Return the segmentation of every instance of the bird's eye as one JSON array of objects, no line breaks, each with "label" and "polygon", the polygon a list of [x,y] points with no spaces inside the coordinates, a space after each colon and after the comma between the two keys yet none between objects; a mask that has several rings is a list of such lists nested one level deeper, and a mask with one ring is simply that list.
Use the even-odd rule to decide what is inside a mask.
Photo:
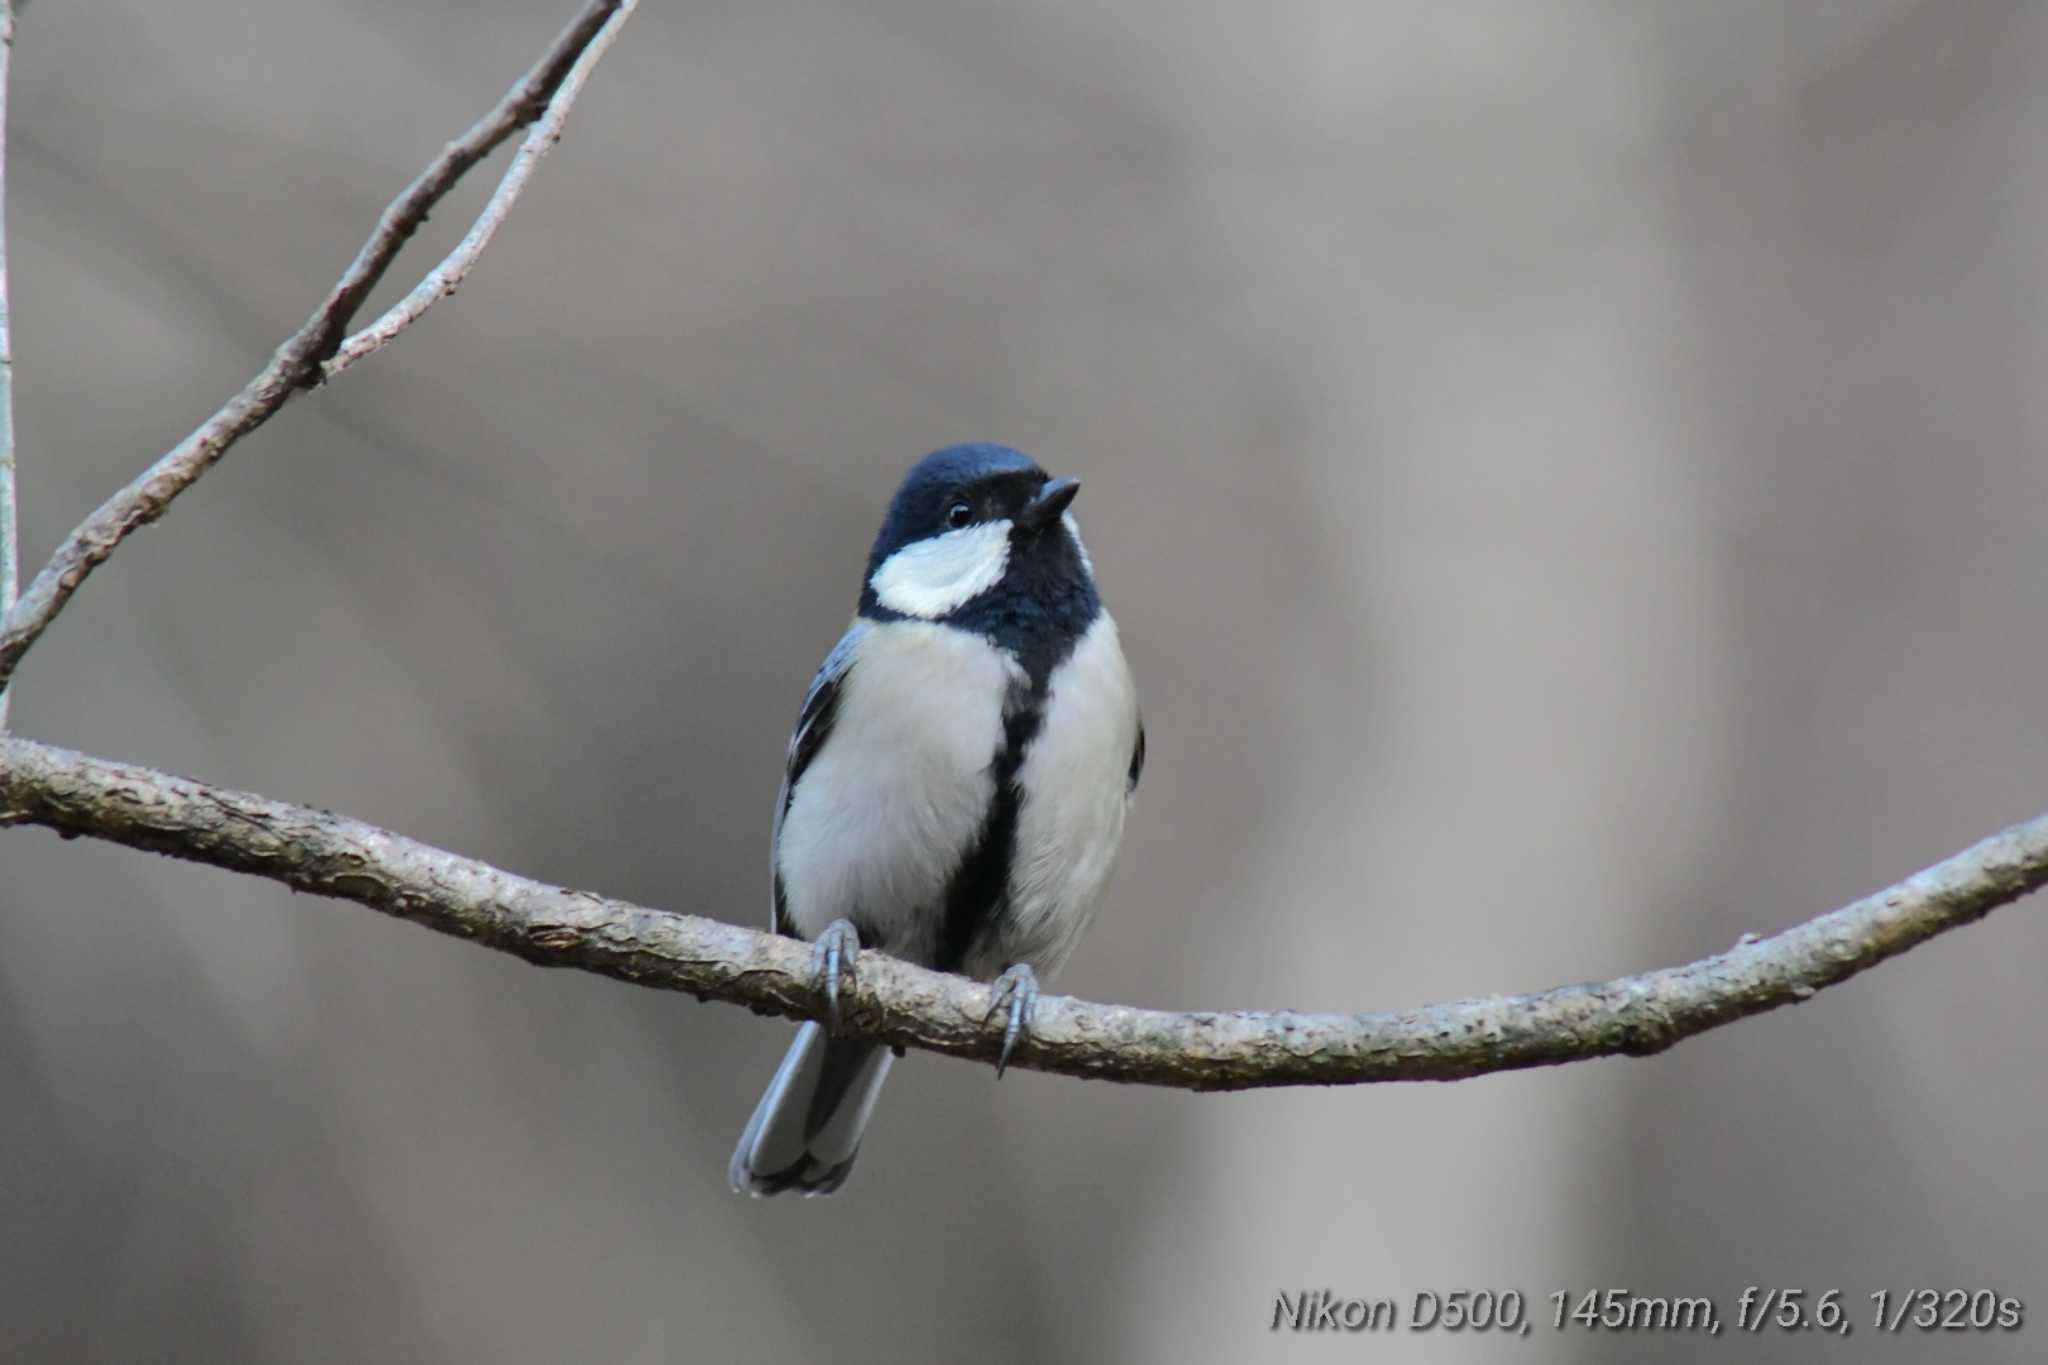
[{"label": "bird's eye", "polygon": [[959,529],[969,525],[973,518],[973,509],[971,504],[964,500],[957,500],[950,505],[946,513],[946,525],[952,529]]}]

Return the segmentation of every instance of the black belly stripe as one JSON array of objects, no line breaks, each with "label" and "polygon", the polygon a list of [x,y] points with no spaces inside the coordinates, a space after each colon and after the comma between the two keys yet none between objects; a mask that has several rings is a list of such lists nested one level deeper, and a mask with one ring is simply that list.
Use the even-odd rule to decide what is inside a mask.
[{"label": "black belly stripe", "polygon": [[944,921],[934,968],[959,972],[977,939],[1000,919],[1007,907],[1005,891],[1014,858],[1022,793],[1017,778],[1026,750],[1043,722],[1046,687],[1042,684],[1013,689],[1012,704],[1005,717],[1003,745],[994,760],[994,794],[989,814],[973,847],[949,881],[946,891]]}]

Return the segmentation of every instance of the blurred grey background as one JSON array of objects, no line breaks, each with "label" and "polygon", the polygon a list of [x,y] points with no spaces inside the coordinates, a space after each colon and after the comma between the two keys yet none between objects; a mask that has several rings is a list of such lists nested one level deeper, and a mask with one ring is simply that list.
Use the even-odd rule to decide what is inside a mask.
[{"label": "blurred grey background", "polygon": [[[1111,899],[1060,989],[1155,1007],[1379,1008],[1603,977],[1700,956],[1843,903],[2048,805],[2046,464],[2048,15],[2013,3],[862,3],[648,3],[472,282],[388,352],[282,414],[94,579],[27,664],[13,715],[23,734],[350,813],[542,878],[753,924],[765,920],[768,812],[797,699],[848,614],[879,507],[911,458],[956,439],[1009,441],[1088,484],[1077,507],[1141,683],[1153,759]],[[1201,1097],[912,1059],[898,1069],[855,1179],[836,1201],[747,1203],[726,1192],[725,1156],[787,1039],[785,1024],[514,960],[257,882],[32,830],[0,833],[0,1355],[10,1360],[1240,1360],[2039,1360],[2044,1284],[2043,907],[2023,904],[1793,1010],[1712,1033],[1665,1056],[1440,1085]],[[394,192],[542,50],[571,1],[127,3],[35,5],[18,37],[9,199],[28,560],[207,414],[302,320]],[[1276,1290],[1520,1289],[1733,1295],[1749,1284],[1828,1290],[1991,1287],[2027,1300],[2023,1333],[1925,1338],[1401,1337],[1269,1334]],[[443,210],[387,296],[454,241],[495,175]]]}]

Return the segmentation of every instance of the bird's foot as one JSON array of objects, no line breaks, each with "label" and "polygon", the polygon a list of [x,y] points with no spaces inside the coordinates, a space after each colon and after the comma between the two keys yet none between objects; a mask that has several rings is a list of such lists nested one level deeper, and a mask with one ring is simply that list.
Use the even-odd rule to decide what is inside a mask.
[{"label": "bird's foot", "polygon": [[840,995],[842,979],[850,980],[857,974],[855,965],[860,947],[858,930],[850,920],[842,918],[829,923],[813,942],[812,969],[814,983],[822,988],[826,1001],[828,1031],[837,1034],[841,1021]]},{"label": "bird's foot", "polygon": [[996,1065],[999,1080],[1006,1068],[1017,1044],[1029,1031],[1029,1020],[1040,993],[1034,971],[1029,965],[1021,962],[1012,964],[992,982],[992,1002],[984,1022],[992,1020],[998,1012],[1007,1011],[1002,1048]]}]

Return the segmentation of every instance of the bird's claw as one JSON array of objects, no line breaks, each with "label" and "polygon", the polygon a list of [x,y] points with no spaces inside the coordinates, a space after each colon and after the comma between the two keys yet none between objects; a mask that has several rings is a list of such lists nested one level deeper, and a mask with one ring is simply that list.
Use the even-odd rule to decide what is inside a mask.
[{"label": "bird's claw", "polygon": [[858,930],[851,921],[842,918],[829,923],[813,943],[812,969],[814,982],[822,987],[825,996],[828,1029],[836,1035],[841,1025],[840,991],[842,979],[852,979],[856,973],[856,961],[860,948]]},{"label": "bird's claw", "polygon": [[1002,1076],[1018,1043],[1029,1031],[1029,1017],[1036,1004],[1040,991],[1033,968],[1022,962],[1011,965],[992,982],[992,997],[990,1009],[984,1019],[985,1023],[993,1019],[999,1011],[1007,1010],[1002,1046],[997,1063],[997,1077]]}]

